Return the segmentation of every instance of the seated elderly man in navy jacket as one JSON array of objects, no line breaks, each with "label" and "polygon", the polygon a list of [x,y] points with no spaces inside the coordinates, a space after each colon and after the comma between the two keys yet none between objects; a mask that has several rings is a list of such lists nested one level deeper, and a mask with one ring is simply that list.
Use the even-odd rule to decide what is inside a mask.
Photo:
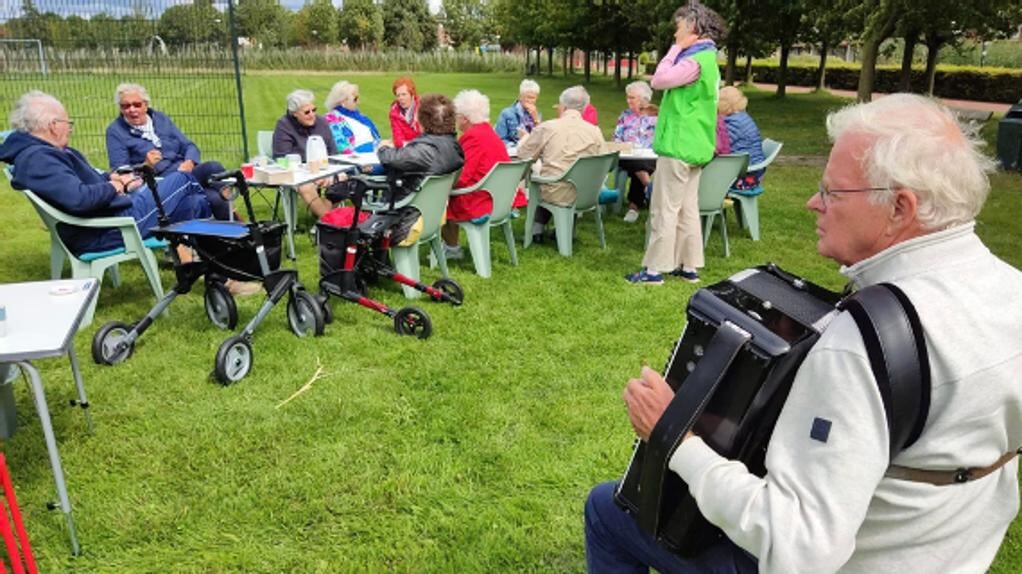
[{"label": "seated elderly man in navy jacket", "polygon": [[151,108],[149,94],[143,86],[125,82],[115,89],[115,100],[120,110],[120,116],[109,125],[106,131],[106,142],[110,169],[114,170],[121,166],[145,163],[151,166],[158,177],[165,177],[176,172],[190,172],[204,189],[213,214],[217,219],[226,220],[230,218],[231,204],[220,194],[224,185],[208,181],[211,176],[224,171],[223,165],[215,161],[201,161],[201,151],[174,123],[170,117]]},{"label": "seated elderly man in navy jacket", "polygon": [[[19,98],[10,116],[14,131],[0,146],[0,161],[14,165],[13,186],[18,189],[30,189],[43,199],[65,212],[81,217],[129,216],[134,219],[143,237],[149,237],[157,223],[156,205],[152,194],[137,177],[131,174],[97,173],[80,152],[67,146],[73,125],[63,105],[54,97],[39,91],[30,91]],[[158,191],[167,214],[172,222],[210,217],[210,208],[202,188],[190,173],[176,172],[164,178],[158,185]],[[62,225],[57,229],[68,248],[76,254],[110,250],[124,245],[117,229],[98,229]]]}]

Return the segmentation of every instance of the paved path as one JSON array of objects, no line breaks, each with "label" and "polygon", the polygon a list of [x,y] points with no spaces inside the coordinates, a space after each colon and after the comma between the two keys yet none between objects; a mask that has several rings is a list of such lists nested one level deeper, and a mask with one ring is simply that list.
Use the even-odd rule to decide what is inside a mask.
[{"label": "paved path", "polygon": [[[988,111],[1002,114],[1006,113],[1012,104],[1010,103],[996,103],[949,99],[939,98],[942,102],[951,107],[979,111]],[[842,97],[855,98],[857,95],[856,91],[846,90],[828,89],[831,94]],[[793,93],[806,93],[811,92],[813,88],[802,86],[794,86],[788,85],[786,91]],[[768,91],[776,91],[776,85],[772,84],[768,84],[754,83],[754,86],[760,89]],[[882,93],[874,92],[873,96],[877,98],[887,95]]]}]

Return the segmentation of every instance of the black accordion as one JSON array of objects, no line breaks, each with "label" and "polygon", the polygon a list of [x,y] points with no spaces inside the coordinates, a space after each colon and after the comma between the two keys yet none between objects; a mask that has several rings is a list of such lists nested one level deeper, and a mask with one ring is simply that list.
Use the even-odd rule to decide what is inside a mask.
[{"label": "black accordion", "polygon": [[718,541],[724,534],[702,517],[683,480],[668,468],[668,462],[687,431],[692,430],[722,457],[743,462],[751,472],[764,477],[766,447],[799,366],[836,312],[841,296],[769,264],[740,272],[728,279],[695,292],[687,307],[687,324],[667,364],[664,377],[677,394],[653,430],[648,442],[638,442],[627,470],[615,495],[616,502],[634,517],[642,529],[655,536],[662,545],[683,556],[693,557]]}]

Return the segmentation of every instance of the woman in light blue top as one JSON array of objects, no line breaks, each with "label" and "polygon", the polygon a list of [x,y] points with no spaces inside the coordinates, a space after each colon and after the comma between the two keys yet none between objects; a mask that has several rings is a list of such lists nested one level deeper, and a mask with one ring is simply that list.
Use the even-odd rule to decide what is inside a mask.
[{"label": "woman in light blue top", "polygon": [[522,135],[522,131],[529,133],[542,122],[542,117],[536,105],[540,91],[538,83],[530,79],[526,79],[521,82],[519,92],[519,98],[514,104],[502,110],[494,127],[497,134],[507,146],[512,146],[517,144]]}]

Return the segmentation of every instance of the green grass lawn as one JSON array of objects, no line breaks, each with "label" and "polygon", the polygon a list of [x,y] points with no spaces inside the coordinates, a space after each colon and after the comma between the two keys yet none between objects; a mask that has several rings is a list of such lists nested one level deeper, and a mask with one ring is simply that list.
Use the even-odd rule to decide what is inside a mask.
[{"label": "green grass lawn", "polygon": [[[103,285],[95,322],[75,339],[97,429],[89,436],[80,411],[61,407],[74,393],[66,360],[40,361],[84,552],[71,560],[61,515],[43,508],[53,498],[53,484],[38,421],[27,389],[17,386],[20,431],[3,445],[42,571],[115,572],[578,572],[584,570],[582,504],[592,484],[621,476],[630,456],[632,433],[619,396],[624,384],[645,363],[662,366],[682,328],[685,304],[697,287],[673,280],[660,287],[632,286],[621,278],[638,267],[642,254],[642,225],[627,225],[616,214],[606,218],[608,249],[600,250],[591,216],[580,222],[574,258],[561,258],[549,244],[520,249],[517,269],[494,234],[494,278],[478,279],[469,261],[453,262],[451,273],[467,292],[463,307],[420,302],[433,318],[434,336],[425,342],[396,336],[387,318],[335,301],[336,320],[320,339],[298,340],[289,332],[281,304],[255,334],[253,373],[239,384],[225,389],[209,381],[214,352],[228,334],[211,327],[203,313],[201,292],[184,296],[148,331],[128,363],[99,368],[88,358],[92,333],[107,320],[137,320],[153,302],[138,265],[122,265],[123,286]],[[812,217],[803,207],[822,173],[819,167],[778,166],[770,170],[761,204],[762,241],[754,242],[729,219],[732,256],[725,260],[718,231],[709,239],[704,285],[768,260],[836,289],[842,282],[834,264],[815,255]],[[48,237],[28,202],[0,182],[0,282],[40,280],[48,275]],[[822,115],[842,102],[825,95],[790,96],[782,102],[755,92],[749,106],[766,136],[785,141],[784,155],[819,155],[827,151]],[[1018,222],[1022,216],[1022,176],[998,173],[977,230],[995,253],[1022,267]],[[257,129],[271,129],[288,90],[308,86],[321,98],[340,75],[249,75],[244,82],[252,149]],[[484,75],[424,75],[417,78],[421,92],[479,88],[493,99],[493,114],[515,98],[519,77]],[[392,76],[359,75],[363,109],[389,133],[385,116]],[[1022,570],[1022,521],[1016,521],[992,571],[1006,573]],[[609,81],[591,87],[606,134],[625,100]],[[316,254],[306,234],[297,238],[299,273],[309,287],[318,281]],[[579,80],[541,77],[544,116],[562,88]],[[326,376],[284,407],[277,406],[309,380],[321,363]],[[406,303],[398,289],[376,287],[371,294],[396,307]],[[238,301],[243,322],[253,315],[258,299]],[[424,280],[436,280],[438,272],[424,267]],[[163,269],[164,286],[171,286],[172,273]]]}]

